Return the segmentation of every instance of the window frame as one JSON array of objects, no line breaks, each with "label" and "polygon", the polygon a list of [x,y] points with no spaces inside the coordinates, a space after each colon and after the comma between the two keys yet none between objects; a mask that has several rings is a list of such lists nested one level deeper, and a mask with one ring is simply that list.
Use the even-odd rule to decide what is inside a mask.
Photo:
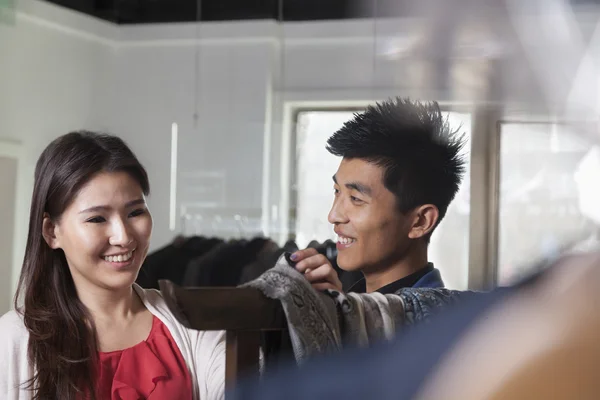
[{"label": "window frame", "polygon": [[[497,284],[499,192],[500,128],[500,111],[493,107],[475,107],[470,104],[463,104],[439,102],[442,112],[450,112],[467,113],[471,114],[470,191],[468,288],[472,290],[485,290],[493,287]],[[280,240],[284,241],[295,238],[294,226],[297,202],[297,172],[296,152],[298,124],[300,115],[305,112],[359,112],[374,101],[365,101],[361,103],[352,102],[345,105],[337,103],[333,105],[290,105],[289,112],[290,120],[287,133],[288,137],[287,148],[283,148],[287,154],[288,168],[287,185],[281,188],[286,192],[288,202],[284,209],[287,214],[287,220]]]}]

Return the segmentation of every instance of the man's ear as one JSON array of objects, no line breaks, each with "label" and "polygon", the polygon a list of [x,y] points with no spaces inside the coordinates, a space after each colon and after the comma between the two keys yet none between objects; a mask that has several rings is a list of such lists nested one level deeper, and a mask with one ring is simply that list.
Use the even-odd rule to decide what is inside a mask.
[{"label": "man's ear", "polygon": [[61,248],[60,247],[59,241],[56,234],[57,228],[56,224],[50,217],[48,213],[44,213],[43,219],[42,232],[44,239],[50,248],[55,249]]},{"label": "man's ear", "polygon": [[435,205],[427,204],[418,207],[411,212],[413,220],[411,228],[407,236],[412,239],[417,239],[425,236],[431,232],[436,227],[439,217],[439,210]]}]

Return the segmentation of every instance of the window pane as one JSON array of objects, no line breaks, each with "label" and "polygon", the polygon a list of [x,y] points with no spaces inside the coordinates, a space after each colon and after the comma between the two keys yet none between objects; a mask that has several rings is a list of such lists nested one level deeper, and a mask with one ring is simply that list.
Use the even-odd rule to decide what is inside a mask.
[{"label": "window pane", "polygon": [[470,178],[471,114],[452,112],[447,114],[450,125],[456,129],[460,129],[466,136],[467,142],[464,150],[466,161],[466,171],[458,193],[448,209],[446,215],[432,236],[429,251],[429,258],[441,271],[443,280],[448,288],[459,290],[467,289],[468,285],[469,251],[470,200]]},{"label": "window pane", "polygon": [[[499,244],[498,281],[500,285],[507,285],[530,271],[531,265],[540,258],[553,256],[564,246],[593,237],[596,230],[592,217],[598,205],[599,168],[598,151],[567,127],[553,124],[528,124],[508,123],[501,126]],[[587,207],[590,202],[594,207]]]},{"label": "window pane", "polygon": [[[296,218],[295,225],[296,241],[299,246],[304,247],[312,240],[323,241],[336,238],[331,224],[326,220],[333,200],[333,178],[341,159],[328,153],[325,147],[327,139],[347,121],[353,117],[353,111],[317,111],[299,113],[296,135]],[[471,124],[470,114],[446,113],[453,128],[460,127],[467,137],[468,142],[464,149],[467,160],[467,170],[463,182],[455,199],[448,209],[446,216],[432,237],[429,256],[431,261],[440,269],[447,287],[455,289],[466,289],[468,282],[469,203],[470,144]]]},{"label": "window pane", "polygon": [[337,171],[341,158],[332,155],[325,148],[327,139],[336,131],[341,128],[344,122],[352,118],[353,113],[349,111],[332,111],[330,112],[303,112],[298,117],[296,148],[296,188],[297,192],[296,201],[297,210],[296,219],[296,243],[301,247],[306,247],[310,241],[315,240],[322,242],[329,239],[335,240],[336,236],[327,218],[333,199],[333,184],[332,177]]}]

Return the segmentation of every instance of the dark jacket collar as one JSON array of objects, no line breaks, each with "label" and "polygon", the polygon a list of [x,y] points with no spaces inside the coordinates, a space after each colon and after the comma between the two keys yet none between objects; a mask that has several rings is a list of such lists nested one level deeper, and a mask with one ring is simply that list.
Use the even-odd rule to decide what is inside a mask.
[{"label": "dark jacket collar", "polygon": [[[384,286],[376,291],[383,294],[392,294],[401,289],[409,287],[416,288],[443,288],[444,286],[439,270],[436,269],[432,263],[428,263],[425,267],[403,278]],[[351,287],[347,292],[366,293],[366,283],[364,277]]]}]

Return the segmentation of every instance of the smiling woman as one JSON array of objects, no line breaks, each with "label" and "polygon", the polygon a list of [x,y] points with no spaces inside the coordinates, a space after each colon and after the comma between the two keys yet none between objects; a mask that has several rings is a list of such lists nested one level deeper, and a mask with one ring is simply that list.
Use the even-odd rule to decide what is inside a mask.
[{"label": "smiling woman", "polygon": [[0,362],[10,373],[0,375],[0,398],[5,399],[116,399],[127,398],[146,399],[152,393],[153,398],[201,399],[218,399],[223,397],[224,377],[224,336],[222,332],[197,332],[182,327],[170,312],[159,292],[143,290],[134,283],[148,250],[152,231],[152,218],[144,197],[150,192],[146,171],[125,143],[117,137],[86,132],[73,132],[58,138],[45,149],[37,163],[26,251],[15,302],[16,311],[9,312],[0,319]]},{"label": "smiling woman", "polygon": [[127,172],[99,172],[82,186],[75,197],[58,218],[45,212],[43,222],[43,237],[50,247],[64,252],[71,275],[80,298],[94,292],[94,287],[103,287],[117,290],[123,287],[130,288],[147,253],[152,229],[152,219],[145,203],[143,187]]}]

